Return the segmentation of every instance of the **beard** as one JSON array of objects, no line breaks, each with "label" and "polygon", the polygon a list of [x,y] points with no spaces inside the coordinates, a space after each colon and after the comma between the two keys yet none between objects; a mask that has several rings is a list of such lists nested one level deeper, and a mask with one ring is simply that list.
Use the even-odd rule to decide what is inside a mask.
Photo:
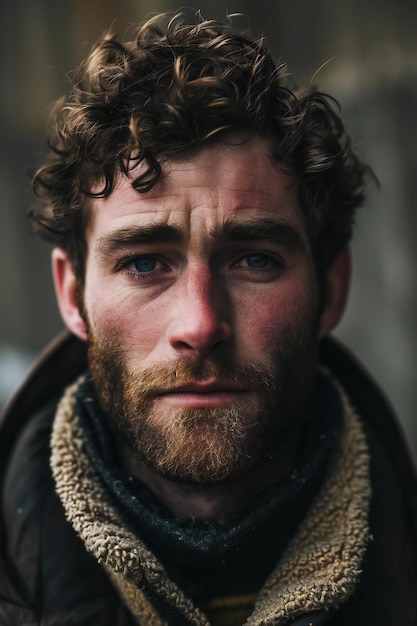
[{"label": "beard", "polygon": [[[220,360],[181,357],[152,367],[138,368],[129,357],[127,348],[119,342],[89,328],[89,364],[98,400],[117,439],[127,445],[138,459],[158,474],[173,481],[197,485],[211,485],[234,481],[266,463],[280,452],[299,429],[311,395],[317,360],[317,335],[310,322],[301,328],[285,332],[276,349],[269,356],[270,365],[252,363],[240,364],[224,358]],[[184,408],[161,404],[158,396],[163,390],[210,378],[228,388],[250,390],[227,407]]]}]

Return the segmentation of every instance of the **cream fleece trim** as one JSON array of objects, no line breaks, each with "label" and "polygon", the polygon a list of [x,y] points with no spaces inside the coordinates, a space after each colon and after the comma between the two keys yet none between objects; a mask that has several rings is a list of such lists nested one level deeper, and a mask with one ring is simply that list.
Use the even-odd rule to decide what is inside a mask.
[{"label": "cream fleece trim", "polygon": [[323,486],[282,557],[277,567],[267,581],[259,595],[254,612],[248,622],[253,626],[283,624],[300,615],[318,610],[334,608],[347,600],[353,592],[361,574],[361,565],[369,538],[368,521],[371,493],[369,452],[363,427],[340,387],[344,408],[344,429],[334,450]]},{"label": "cream fleece trim", "polygon": [[[326,476],[320,491],[277,566],[260,592],[253,613],[246,622],[247,626],[277,626],[308,612],[336,607],[351,595],[359,579],[361,564],[369,536],[368,519],[370,498],[369,457],[365,436],[359,420],[342,391],[345,416],[344,427],[332,456]],[[123,520],[91,464],[85,450],[74,408],[77,382],[66,391],[58,408],[53,427],[51,465],[58,493],[70,522],[83,541],[86,547],[105,568],[137,623],[143,626],[161,626],[165,623],[157,613],[140,587],[143,583],[184,616],[184,623],[201,626],[209,626],[207,619],[168,577],[163,567],[154,556],[124,525]]]},{"label": "cream fleece trim", "polygon": [[112,572],[111,578],[125,603],[140,626],[161,626],[165,623],[151,606],[144,592],[140,589],[140,585],[145,584],[150,587],[169,604],[176,607],[190,623],[197,626],[208,625],[207,621],[191,602],[168,577],[164,569],[151,552],[126,528],[122,519],[87,456],[75,412],[75,393],[80,381],[67,389],[58,407],[53,426],[51,441],[51,466],[56,485],[56,490],[64,507],[67,518],[83,541],[88,551],[92,553],[108,572]]}]

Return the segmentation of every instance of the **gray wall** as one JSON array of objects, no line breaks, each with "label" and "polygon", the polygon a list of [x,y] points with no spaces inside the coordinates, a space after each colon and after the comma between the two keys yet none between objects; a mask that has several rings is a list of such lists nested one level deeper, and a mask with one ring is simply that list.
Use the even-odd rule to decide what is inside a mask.
[{"label": "gray wall", "polygon": [[[417,230],[416,204],[417,78],[417,5],[415,1],[359,0],[228,1],[195,2],[205,17],[223,18],[227,10],[247,13],[259,21],[276,56],[286,60],[299,81],[309,81],[320,68],[313,82],[337,97],[360,153],[373,165],[381,183],[381,190],[371,189],[366,207],[359,217],[354,247],[354,276],[350,304],[338,334],[347,341],[384,387],[401,416],[413,450],[417,453],[417,427],[414,415],[417,402],[417,298],[416,291],[417,255],[415,241]],[[85,55],[93,43],[111,23],[119,32],[151,11],[169,10],[178,6],[167,0],[143,1],[115,0],[16,0],[0,7],[1,85],[0,199],[0,401],[9,388],[15,384],[30,359],[61,327],[50,282],[48,246],[27,234],[24,216],[32,201],[26,170],[42,159],[44,128],[50,102],[66,90],[66,75]]]}]

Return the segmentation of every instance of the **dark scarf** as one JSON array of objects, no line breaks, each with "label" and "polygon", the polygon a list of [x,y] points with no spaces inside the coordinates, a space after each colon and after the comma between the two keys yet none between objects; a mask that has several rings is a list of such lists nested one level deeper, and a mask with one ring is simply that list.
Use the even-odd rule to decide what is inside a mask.
[{"label": "dark scarf", "polygon": [[171,578],[195,601],[200,602],[207,597],[257,591],[273,568],[311,503],[320,486],[328,457],[342,422],[342,403],[338,390],[327,377],[320,373],[317,378],[310,409],[307,414],[296,467],[292,471],[251,501],[238,522],[232,525],[221,525],[199,520],[182,520],[174,518],[164,506],[144,484],[124,472],[119,466],[113,435],[98,404],[93,386],[89,377],[79,386],[76,396],[76,411],[90,460],[130,528],[148,547],[163,564]]}]

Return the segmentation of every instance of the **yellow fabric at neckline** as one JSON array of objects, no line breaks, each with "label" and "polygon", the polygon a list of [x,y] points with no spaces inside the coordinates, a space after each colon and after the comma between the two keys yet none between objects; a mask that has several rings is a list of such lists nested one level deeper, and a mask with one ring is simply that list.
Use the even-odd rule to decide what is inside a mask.
[{"label": "yellow fabric at neckline", "polygon": [[252,613],[257,595],[256,593],[240,595],[213,598],[201,607],[208,618],[211,626],[241,626]]}]

